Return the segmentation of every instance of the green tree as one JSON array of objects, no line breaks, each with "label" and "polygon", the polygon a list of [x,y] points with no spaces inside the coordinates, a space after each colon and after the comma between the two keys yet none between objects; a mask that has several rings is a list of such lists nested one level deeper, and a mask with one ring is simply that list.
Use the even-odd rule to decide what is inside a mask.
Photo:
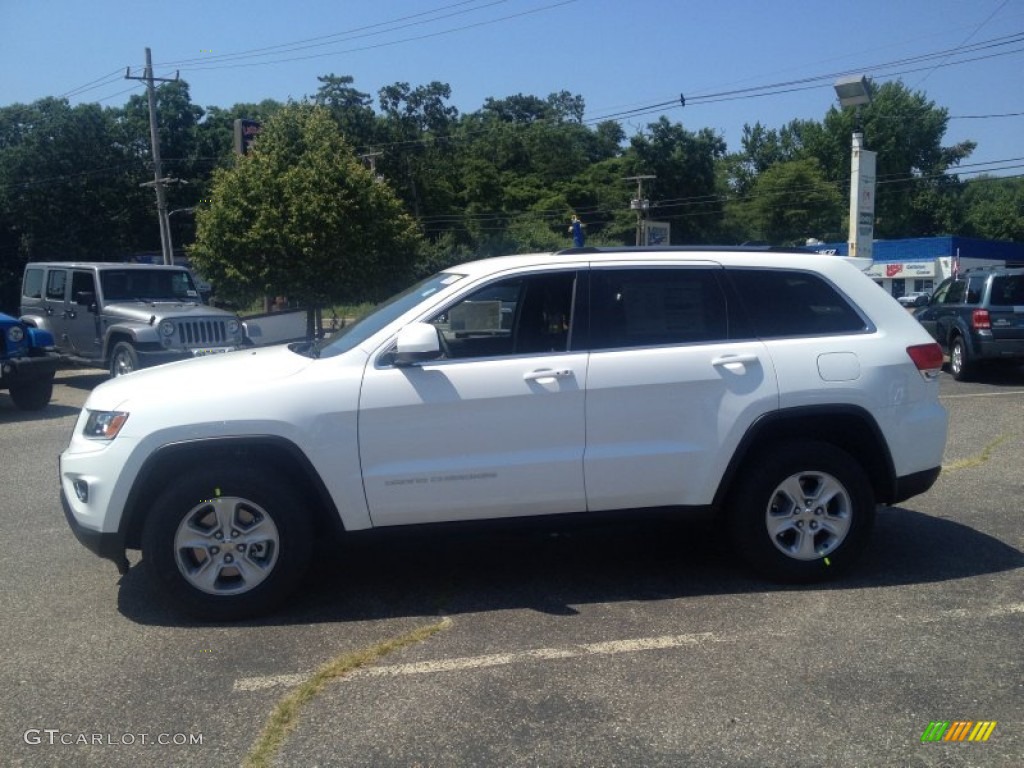
[{"label": "green tree", "polygon": [[653,174],[656,178],[644,189],[651,192],[651,219],[668,221],[672,226],[672,242],[688,244],[705,243],[714,239],[723,215],[723,208],[716,184],[716,164],[725,156],[726,144],[721,136],[706,128],[695,133],[687,130],[680,124],[671,122],[664,116],[649,126],[646,131],[632,138],[627,160],[632,174]]},{"label": "green tree", "polygon": [[[872,86],[872,103],[862,109],[861,123],[867,148],[877,153],[877,175],[875,236],[881,238],[930,236],[951,232],[956,226],[954,211],[960,181],[948,172],[969,156],[975,148],[975,142],[967,141],[948,146],[942,144],[948,123],[948,111],[937,106],[921,92],[913,92],[900,82],[895,81]],[[830,180],[848,184],[850,173],[850,140],[857,118],[854,111],[831,108],[821,124],[799,123],[799,140],[805,153],[818,159]],[[848,202],[847,185],[844,193]]]},{"label": "green tree", "polygon": [[826,237],[840,231],[843,212],[842,196],[834,184],[827,181],[818,162],[812,158],[775,163],[757,176],[747,200],[741,203],[747,214],[747,221],[753,233],[753,238],[775,244],[800,244],[809,237]]},{"label": "green tree", "polygon": [[448,138],[456,126],[459,111],[446,103],[452,93],[448,84],[435,81],[423,86],[411,87],[408,83],[400,82],[380,89],[379,94],[382,116],[380,136],[383,142],[383,155],[379,167],[383,175],[394,184],[416,218],[447,211],[452,201],[452,147]]},{"label": "green tree", "polygon": [[337,76],[332,73],[317,78],[321,84],[312,102],[328,108],[348,142],[357,150],[369,146],[374,142],[377,130],[376,119],[370,94],[362,92],[353,87],[354,78],[350,76]]},{"label": "green tree", "polygon": [[981,176],[965,183],[962,199],[964,221],[963,234],[976,237],[1019,242],[1024,241],[1024,177],[1005,178]]},{"label": "green tree", "polygon": [[262,295],[284,295],[313,305],[378,298],[405,281],[415,260],[420,240],[414,224],[388,186],[376,180],[358,159],[325,108],[292,103],[268,119],[252,152],[231,168],[215,171],[211,203],[197,212],[198,234],[191,254],[198,269],[228,295],[247,301]]},{"label": "green tree", "polygon": [[30,258],[96,258],[122,253],[142,238],[132,228],[131,208],[139,182],[145,180],[145,165],[128,149],[118,123],[118,112],[92,103],[71,107],[66,100],[48,98],[29,104],[16,104],[0,109],[0,246],[8,257],[24,260]]}]

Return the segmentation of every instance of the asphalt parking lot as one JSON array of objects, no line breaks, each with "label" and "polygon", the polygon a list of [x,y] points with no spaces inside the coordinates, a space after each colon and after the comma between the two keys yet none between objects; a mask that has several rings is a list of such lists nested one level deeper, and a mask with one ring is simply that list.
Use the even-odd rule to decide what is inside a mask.
[{"label": "asphalt parking lot", "polygon": [[[982,383],[957,383],[943,373],[940,392],[952,418],[943,474],[932,491],[879,514],[869,554],[842,582],[812,587],[780,587],[751,577],[733,560],[723,531],[710,524],[652,522],[630,526],[413,535],[360,542],[316,563],[305,592],[284,611],[267,620],[225,625],[192,623],[155,600],[143,565],[123,576],[80,546],[66,527],[56,494],[56,461],[88,391],[105,378],[97,371],[64,371],[50,407],[37,415],[19,412],[0,394],[2,656],[0,660],[0,764],[21,766],[238,765],[316,766],[1020,766],[1024,750],[1024,528],[1021,523],[1024,446],[1024,371]],[[995,722],[987,742],[922,740],[931,722]]]}]

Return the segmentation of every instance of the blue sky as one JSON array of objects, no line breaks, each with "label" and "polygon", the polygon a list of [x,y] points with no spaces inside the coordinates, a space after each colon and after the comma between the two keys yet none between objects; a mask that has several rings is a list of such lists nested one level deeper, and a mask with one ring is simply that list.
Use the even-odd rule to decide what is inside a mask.
[{"label": "blue sky", "polygon": [[[303,97],[316,91],[318,74],[353,75],[356,87],[374,95],[379,88],[400,80],[416,85],[436,80],[451,84],[453,104],[464,112],[480,109],[485,98],[521,93],[542,96],[564,89],[585,97],[588,120],[688,97],[686,108],[669,107],[621,120],[630,135],[662,113],[692,130],[708,127],[723,135],[732,151],[738,148],[743,124],[758,121],[774,129],[794,118],[821,119],[835,101],[831,73],[859,70],[882,81],[898,77],[958,118],[951,120],[945,143],[971,138],[979,143],[970,163],[990,163],[999,174],[1021,174],[1024,154],[1024,116],[970,118],[1024,112],[1024,0],[788,0],[784,2],[656,0],[375,0],[315,0],[290,2],[253,0],[0,0],[0,106],[54,95],[116,106],[143,87],[122,77],[127,65],[140,75],[146,46],[152,48],[157,75],[170,76],[179,68],[196,104],[227,107],[239,102]],[[791,92],[761,96],[721,97],[718,93],[810,78]],[[938,56],[904,64],[891,63],[934,54]]]}]

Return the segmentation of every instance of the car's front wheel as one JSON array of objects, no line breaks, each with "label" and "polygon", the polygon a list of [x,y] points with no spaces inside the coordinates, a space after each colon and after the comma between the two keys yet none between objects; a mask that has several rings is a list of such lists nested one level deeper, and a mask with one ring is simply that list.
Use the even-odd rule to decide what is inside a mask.
[{"label": "car's front wheel", "polygon": [[208,619],[232,620],[271,611],[292,592],[306,569],[310,557],[312,538],[309,513],[300,497],[291,490],[287,481],[267,467],[209,468],[193,472],[168,487],[155,501],[144,527],[142,543],[144,561],[175,603],[191,614]]},{"label": "car's front wheel", "polygon": [[127,342],[118,342],[114,347],[111,354],[109,372],[112,379],[132,372],[139,368],[139,361],[137,352],[131,344]]},{"label": "car's front wheel", "polygon": [[28,381],[12,384],[10,388],[10,396],[16,407],[22,410],[39,410],[45,407],[50,401],[52,397],[54,378],[53,373],[48,376],[39,378]]},{"label": "car's front wheel", "polygon": [[874,519],[875,509],[874,494],[868,478],[858,462],[846,452],[829,443],[815,442],[787,442],[760,453],[747,463],[742,477],[731,497],[729,520],[733,539],[742,557],[758,571],[772,580],[791,582],[809,582],[829,578],[846,569],[865,548]]}]

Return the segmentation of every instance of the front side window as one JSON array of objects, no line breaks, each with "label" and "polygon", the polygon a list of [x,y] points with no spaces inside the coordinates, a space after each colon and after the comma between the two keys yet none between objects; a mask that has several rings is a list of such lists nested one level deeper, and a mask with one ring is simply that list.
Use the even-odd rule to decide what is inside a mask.
[{"label": "front side window", "polygon": [[860,332],[868,329],[866,321],[837,289],[817,274],[794,270],[772,269],[728,269],[727,273],[735,286],[754,326],[755,333],[760,337],[802,336]]},{"label": "front side window", "polygon": [[320,342],[310,350],[301,353],[326,358],[342,354],[352,349],[422,302],[428,300],[440,291],[444,290],[465,276],[453,273],[439,273],[416,284],[378,305],[373,311],[331,336],[329,340]]},{"label": "front side window", "polygon": [[74,303],[80,301],[84,294],[90,294],[95,301],[95,285],[92,273],[87,271],[74,271],[72,274],[72,282],[71,299]]},{"label": "front side window", "polygon": [[960,304],[964,302],[966,295],[966,280],[962,279],[955,279],[949,286],[942,301],[945,304]]},{"label": "front side window", "polygon": [[715,341],[728,339],[728,317],[726,300],[714,270],[702,268],[643,268],[639,269],[596,269],[592,272],[590,302],[591,319],[590,336],[592,349],[607,349]]},{"label": "front side window", "polygon": [[438,329],[444,344],[446,357],[456,359],[556,352],[565,352],[569,347],[576,275],[574,271],[519,276],[488,284],[428,320]]}]

